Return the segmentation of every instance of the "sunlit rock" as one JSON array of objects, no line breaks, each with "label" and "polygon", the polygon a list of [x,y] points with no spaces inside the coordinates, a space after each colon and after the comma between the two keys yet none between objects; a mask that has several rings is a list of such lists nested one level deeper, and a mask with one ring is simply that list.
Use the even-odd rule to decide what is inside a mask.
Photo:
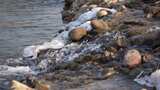
[{"label": "sunlit rock", "polygon": [[73,30],[72,30],[69,35],[71,40],[74,41],[78,41],[82,39],[86,34],[87,36],[87,30],[86,30],[83,28],[77,28]]},{"label": "sunlit rock", "polygon": [[135,49],[130,49],[132,50],[128,50],[124,57],[124,62],[127,66],[131,68],[135,67],[141,63],[142,62],[141,57],[141,55],[139,51]]}]

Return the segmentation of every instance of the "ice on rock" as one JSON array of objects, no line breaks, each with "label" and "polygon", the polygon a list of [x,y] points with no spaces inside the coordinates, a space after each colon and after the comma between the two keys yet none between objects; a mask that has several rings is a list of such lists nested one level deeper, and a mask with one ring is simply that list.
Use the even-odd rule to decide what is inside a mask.
[{"label": "ice on rock", "polygon": [[51,40],[53,41],[49,42],[46,42],[41,45],[37,45],[33,46],[34,45],[26,47],[23,52],[23,57],[27,57],[25,58],[29,57],[33,59],[36,59],[38,54],[41,50],[54,49],[59,49],[65,46],[68,40],[68,33],[70,32],[67,31],[63,31],[65,32],[60,33],[58,36]]},{"label": "ice on rock", "polygon": [[66,27],[70,30],[76,27],[81,25],[82,23],[86,23],[85,22],[94,18],[96,18],[97,12],[101,10],[103,8],[97,7],[95,8],[94,8],[90,11],[84,13],[79,16],[76,20],[69,23],[69,25],[68,23]]},{"label": "ice on rock", "polygon": [[150,75],[152,76],[150,76],[153,84],[156,88],[156,90],[160,90],[160,70],[157,70]]},{"label": "ice on rock", "polygon": [[84,23],[77,27],[79,28],[83,28],[88,31],[91,31],[93,29],[91,25],[91,21],[88,21]]},{"label": "ice on rock", "polygon": [[74,29],[78,26],[81,25],[81,22],[77,20],[75,21],[73,21],[66,25],[66,28],[70,31]]},{"label": "ice on rock", "polygon": [[47,42],[41,45],[29,46],[25,48],[23,53],[23,57],[32,57],[32,59],[36,59],[38,54],[41,50],[52,49],[60,49],[64,47],[67,43],[69,39],[69,32],[78,27],[80,27],[86,29],[88,31],[92,30],[91,22],[90,20],[94,18],[96,18],[97,12],[101,10],[102,9],[104,9],[112,13],[113,14],[117,12],[115,9],[104,8],[100,7],[95,7],[97,8],[94,8],[91,10],[85,13],[80,15],[77,20],[74,21],[69,23],[66,27],[68,30],[69,31],[65,31],[56,36],[51,42]]},{"label": "ice on rock", "polygon": [[78,27],[82,27],[88,30],[90,30],[90,28],[87,28],[91,26],[89,22],[88,21],[92,19],[96,18],[97,14],[97,11],[98,13],[101,9],[105,9],[107,11],[111,12],[113,14],[117,12],[117,10],[113,9],[99,7],[95,7],[97,8],[94,8],[91,10],[82,14],[74,21],[73,21],[66,25],[66,28],[70,31]]},{"label": "ice on rock", "polygon": [[75,60],[77,58],[82,55],[82,56],[87,54],[93,51],[99,50],[101,46],[100,44],[83,44],[77,45],[79,44],[75,44],[71,43],[73,44],[68,45],[64,48],[63,48],[59,51],[60,52],[56,54],[56,60],[57,64],[59,62],[67,62]]},{"label": "ice on rock", "polygon": [[24,57],[29,57],[36,58],[37,56],[38,51],[37,53],[36,50],[36,46],[29,46],[25,48],[24,47],[23,56]]},{"label": "ice on rock", "polygon": [[139,76],[141,75],[137,75],[140,77],[138,77],[135,79],[133,80],[136,82],[141,85],[145,85],[149,87],[156,87],[156,90],[160,90],[160,70],[157,70],[154,72],[149,76],[145,75],[147,76],[141,77]]},{"label": "ice on rock", "polygon": [[20,66],[14,67],[2,65],[0,67],[0,75],[20,75],[31,74],[36,75],[36,73],[35,72],[31,70],[29,66]]}]

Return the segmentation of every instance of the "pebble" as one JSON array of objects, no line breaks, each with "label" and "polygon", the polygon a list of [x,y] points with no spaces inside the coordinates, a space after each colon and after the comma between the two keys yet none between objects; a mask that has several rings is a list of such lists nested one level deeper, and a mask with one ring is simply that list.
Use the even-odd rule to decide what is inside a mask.
[{"label": "pebble", "polygon": [[141,55],[139,51],[135,49],[130,49],[132,50],[128,50],[124,57],[124,64],[128,66],[129,68],[133,68],[140,64],[141,62]]}]

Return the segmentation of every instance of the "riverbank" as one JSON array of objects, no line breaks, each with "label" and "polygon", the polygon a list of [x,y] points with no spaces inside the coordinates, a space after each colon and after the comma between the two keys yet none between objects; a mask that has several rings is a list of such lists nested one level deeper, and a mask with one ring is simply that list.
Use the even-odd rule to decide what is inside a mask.
[{"label": "riverbank", "polygon": [[[130,90],[152,89],[157,86],[147,86],[147,83],[139,81],[137,84],[135,80],[139,80],[140,77],[144,75],[149,75],[156,70],[159,69],[159,64],[160,60],[159,53],[160,38],[159,40],[160,30],[159,26],[160,21],[156,18],[159,17],[159,8],[157,0],[149,2],[144,2],[145,0],[132,1],[128,2],[121,0],[120,1],[114,0],[84,0],[80,1],[76,0],[65,0],[65,5],[63,15],[63,19],[67,21],[66,29],[58,33],[56,37],[50,42],[45,43],[41,45],[35,45],[31,46],[24,50],[26,57],[21,60],[23,62],[27,62],[26,71],[21,72],[19,67],[19,73],[24,78],[14,78],[17,80],[31,88],[38,88],[42,86],[46,86],[52,90],[80,90],[84,89],[95,90],[103,90],[101,89],[110,90]],[[15,72],[10,73],[18,76],[16,68],[14,68]],[[29,74],[21,74],[25,72]],[[14,86],[14,82],[12,82],[12,86]],[[145,85],[140,85],[143,83]],[[57,43],[53,42],[56,41]]]}]

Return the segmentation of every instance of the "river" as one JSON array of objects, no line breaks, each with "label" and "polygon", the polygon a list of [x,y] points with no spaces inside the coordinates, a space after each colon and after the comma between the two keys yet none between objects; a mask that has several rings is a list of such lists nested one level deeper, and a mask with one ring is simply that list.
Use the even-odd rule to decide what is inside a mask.
[{"label": "river", "polygon": [[34,44],[39,44],[52,39],[57,31],[64,28],[64,26],[61,17],[61,12],[63,8],[63,0],[0,0],[0,60],[2,59],[4,60],[8,58],[13,58],[20,57],[23,49],[26,46]]}]

